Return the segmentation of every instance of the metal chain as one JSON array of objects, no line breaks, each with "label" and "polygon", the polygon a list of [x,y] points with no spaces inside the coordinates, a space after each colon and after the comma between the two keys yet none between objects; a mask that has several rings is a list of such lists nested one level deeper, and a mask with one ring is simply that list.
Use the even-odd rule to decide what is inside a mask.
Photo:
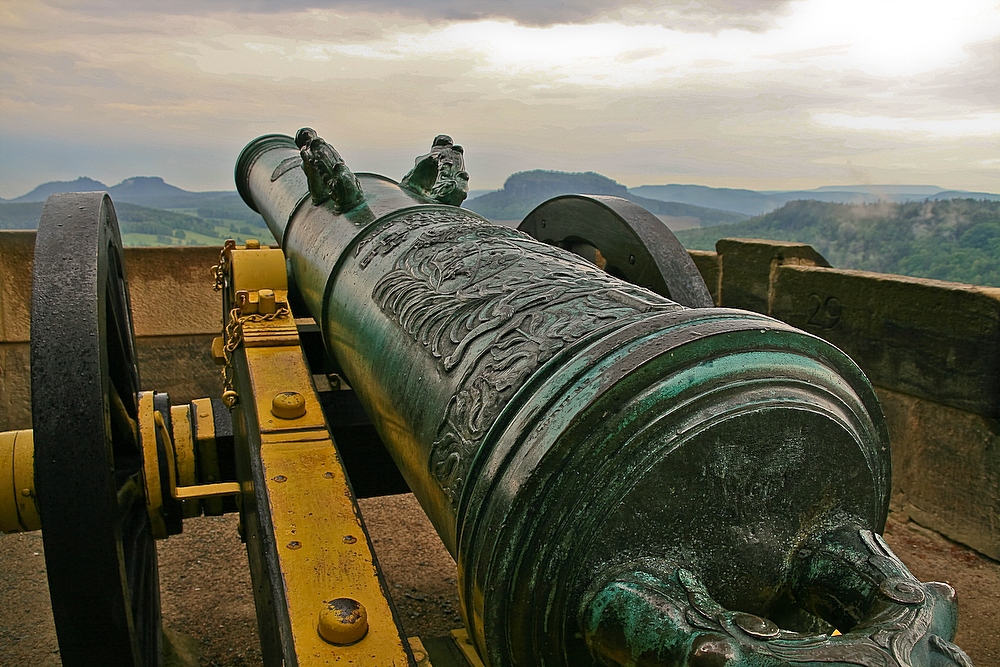
[{"label": "metal chain", "polygon": [[[233,387],[233,369],[232,362],[233,354],[243,341],[243,325],[247,322],[263,322],[270,321],[290,315],[290,310],[286,304],[280,303],[273,314],[253,314],[243,315],[239,306],[232,306],[224,332],[224,342],[222,351],[224,360],[222,372],[223,380],[223,390],[222,399],[227,407],[233,408],[240,397]],[[225,286],[225,280],[228,270],[230,252],[237,247],[234,239],[227,239],[220,253],[219,263],[211,267],[215,291],[222,291]]]},{"label": "metal chain", "polygon": [[236,247],[235,239],[227,239],[220,253],[219,263],[211,267],[211,272],[214,279],[214,291],[221,291],[224,287],[226,273],[228,269],[228,264],[227,253]]},{"label": "metal chain", "polygon": [[264,315],[258,314],[242,315],[239,307],[235,306],[231,309],[225,331],[225,340],[223,346],[224,365],[222,370],[223,382],[223,388],[222,401],[230,408],[234,407],[239,397],[233,386],[233,371],[232,362],[233,354],[243,342],[243,325],[247,322],[266,322],[285,317],[290,314],[289,308],[283,303],[278,305],[276,312]]}]

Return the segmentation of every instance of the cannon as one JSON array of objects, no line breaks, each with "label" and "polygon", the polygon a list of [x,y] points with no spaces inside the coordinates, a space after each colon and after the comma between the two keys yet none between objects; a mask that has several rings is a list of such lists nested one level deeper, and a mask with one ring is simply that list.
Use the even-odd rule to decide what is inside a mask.
[{"label": "cannon", "polygon": [[[323,409],[301,348],[302,314],[311,316],[328,358],[343,377],[456,562],[463,619],[477,655],[484,665],[760,667],[806,665],[933,667],[972,665],[953,640],[957,621],[955,593],[947,584],[918,582],[880,537],[888,510],[890,463],[887,430],[874,391],[860,369],[832,344],[761,314],[716,307],[688,254],[657,219],[631,202],[611,197],[567,196],[544,202],[513,230],[460,207],[468,188],[463,149],[441,134],[401,181],[350,170],[338,152],[308,127],[294,136],[267,135],[250,142],[236,161],[236,187],[247,205],[262,216],[278,245],[227,243],[212,274],[222,296],[223,334],[213,347],[225,377],[222,397],[172,407],[166,394],[139,392],[126,283],[113,208],[106,194],[59,195],[47,203],[36,247],[32,351],[34,431],[4,436],[13,477],[35,477],[32,493],[7,501],[20,529],[43,527],[55,617],[65,664],[157,664],[160,648],[154,540],[180,531],[185,516],[238,510],[248,551],[265,664],[415,665],[418,657],[394,615],[332,434],[339,416]],[[67,309],[84,302],[86,334],[66,319]],[[69,239],[87,238],[83,259],[66,250]],[[85,433],[69,448],[64,428],[69,420]]]}]

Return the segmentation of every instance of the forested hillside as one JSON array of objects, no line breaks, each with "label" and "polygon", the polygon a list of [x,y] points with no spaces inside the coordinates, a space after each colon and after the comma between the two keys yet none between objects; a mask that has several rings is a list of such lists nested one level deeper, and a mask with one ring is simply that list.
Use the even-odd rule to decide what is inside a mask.
[{"label": "forested hillside", "polygon": [[687,204],[650,199],[630,193],[624,185],[595,172],[563,172],[539,170],[514,173],[506,180],[503,189],[485,194],[467,201],[466,207],[493,220],[521,220],[538,205],[553,197],[565,194],[587,194],[612,195],[632,200],[656,215],[695,218],[702,227],[720,224],[731,224],[747,218],[748,215]]},{"label": "forested hillside", "polygon": [[921,185],[882,185],[826,186],[810,190],[768,191],[757,191],[744,189],[718,188],[696,185],[671,184],[667,185],[644,185],[629,189],[629,193],[654,199],[691,204],[752,215],[760,215],[770,212],[791,201],[808,200],[852,204],[876,203],[882,201],[895,203],[962,198],[1000,200],[1000,195],[991,193],[947,190],[937,186]]},{"label": "forested hillside", "polygon": [[774,211],[738,224],[678,232],[677,237],[690,249],[712,250],[719,238],[738,237],[793,241],[811,244],[837,268],[857,269],[995,286],[1000,286],[1000,202],[969,199],[953,199],[896,204],[883,202],[863,205],[841,204],[812,201],[793,201]]}]

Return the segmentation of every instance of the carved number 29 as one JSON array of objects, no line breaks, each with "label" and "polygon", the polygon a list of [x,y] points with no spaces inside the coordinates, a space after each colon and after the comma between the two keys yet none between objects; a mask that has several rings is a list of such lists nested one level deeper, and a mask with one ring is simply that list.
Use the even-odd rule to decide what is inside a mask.
[{"label": "carved number 29", "polygon": [[807,325],[825,329],[833,328],[840,320],[842,312],[842,307],[839,301],[836,297],[829,297],[824,299],[815,293],[810,296],[809,316],[807,321]]}]

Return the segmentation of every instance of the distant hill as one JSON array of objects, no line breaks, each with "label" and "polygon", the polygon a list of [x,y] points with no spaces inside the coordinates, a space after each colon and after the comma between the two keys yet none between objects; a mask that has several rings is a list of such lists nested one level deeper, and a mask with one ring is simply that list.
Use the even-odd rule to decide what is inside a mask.
[{"label": "distant hill", "polygon": [[632,194],[649,198],[708,207],[751,215],[757,215],[778,208],[786,202],[782,197],[744,189],[718,188],[695,185],[643,185],[629,190]]},{"label": "distant hill", "polygon": [[41,184],[26,194],[7,201],[14,203],[43,202],[52,194],[64,192],[82,192],[108,190],[108,186],[99,181],[84,177],[80,177],[73,181],[54,181]]},{"label": "distant hill", "polygon": [[166,183],[160,177],[134,177],[112,187],[88,178],[82,177],[74,181],[45,183],[27,194],[10,201],[0,201],[0,229],[37,229],[45,198],[59,192],[108,191],[112,197],[125,245],[221,245],[227,237],[242,240],[246,238],[270,239],[270,234],[260,216],[248,208],[235,192],[189,192]]},{"label": "distant hill", "polygon": [[853,205],[804,200],[789,202],[776,211],[737,224],[676,232],[677,236],[688,249],[712,250],[719,238],[738,237],[793,241],[811,244],[837,268],[857,269],[994,286],[1000,286],[1000,201],[967,199]]},{"label": "distant hill", "polygon": [[51,194],[65,192],[108,191],[115,203],[123,202],[146,207],[168,209],[194,209],[207,206],[224,206],[235,205],[243,209],[247,208],[235,191],[190,192],[169,184],[159,177],[131,177],[114,186],[108,186],[101,182],[85,177],[81,177],[73,181],[55,181],[42,184],[26,194],[8,201],[12,203],[44,202]]},{"label": "distant hill", "polygon": [[718,210],[683,203],[659,201],[631,193],[626,187],[609,178],[594,172],[564,172],[535,170],[516,173],[509,177],[501,190],[488,193],[467,201],[466,207],[493,220],[521,220],[538,205],[555,196],[575,193],[619,196],[631,200],[658,215],[696,218],[702,227],[713,225],[737,223],[748,215]]},{"label": "distant hill", "polygon": [[42,202],[24,202],[6,201],[0,203],[0,229],[37,229],[43,204]]},{"label": "distant hill", "polygon": [[882,185],[860,186],[826,186],[812,190],[790,191],[762,191],[676,184],[672,185],[645,185],[629,189],[630,193],[649,198],[684,203],[752,215],[759,215],[776,209],[791,201],[800,200],[811,200],[837,203],[862,204],[883,201],[900,203],[914,201],[968,198],[1000,201],[1000,195],[991,193],[948,190],[935,186],[910,186]]},{"label": "distant hill", "polygon": [[[824,186],[801,192],[852,192],[868,194],[891,196],[898,195],[929,197],[944,191],[942,187],[931,185],[902,185],[881,184],[877,185]],[[791,192],[789,191],[777,191],[781,192]]]},{"label": "distant hill", "polygon": [[236,205],[243,210],[249,210],[235,191],[190,192],[166,183],[159,177],[131,177],[112,187],[108,191],[114,202],[121,201],[147,207],[168,209],[189,208],[199,208],[207,206],[228,205]]}]

